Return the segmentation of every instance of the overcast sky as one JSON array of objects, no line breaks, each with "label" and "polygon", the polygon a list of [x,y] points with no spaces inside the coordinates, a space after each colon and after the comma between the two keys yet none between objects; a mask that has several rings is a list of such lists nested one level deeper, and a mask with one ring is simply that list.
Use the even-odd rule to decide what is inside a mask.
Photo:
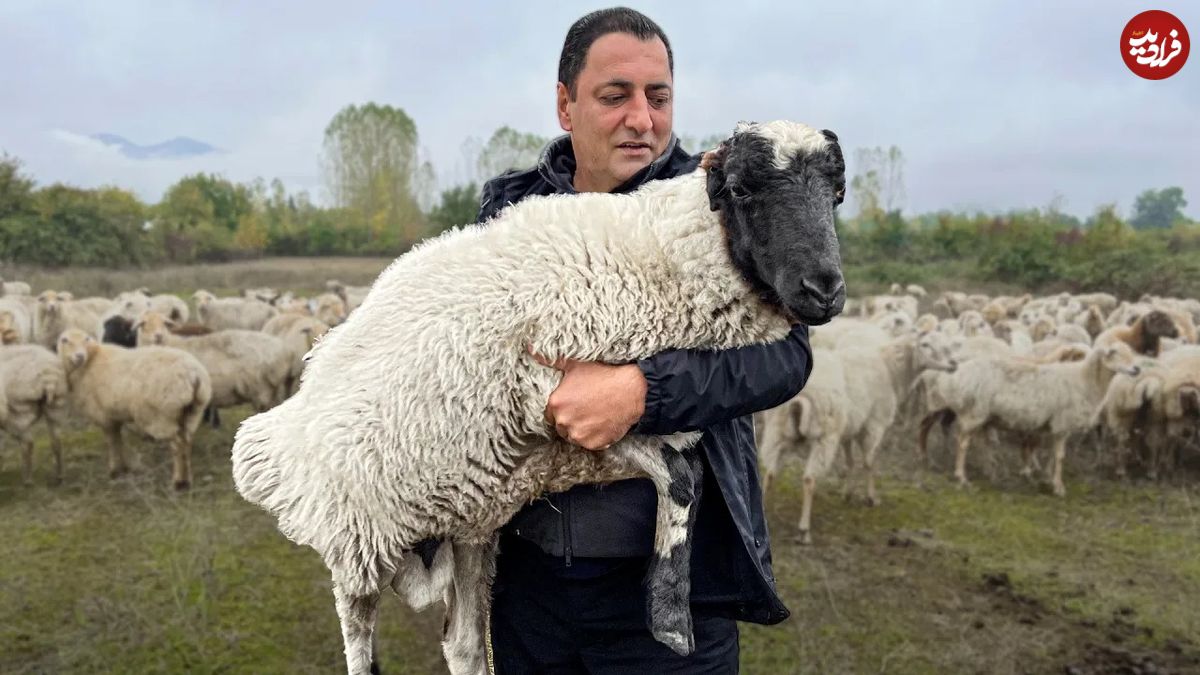
[{"label": "overcast sky", "polygon": [[[181,175],[199,170],[220,172],[234,180],[280,177],[290,188],[320,192],[318,158],[324,126],[345,104],[372,101],[400,106],[412,116],[446,188],[463,173],[461,146],[468,135],[485,139],[502,124],[548,136],[560,133],[553,111],[557,61],[565,31],[574,19],[605,4],[524,0],[520,3],[286,2],[49,2],[45,0],[5,0],[0,6],[0,149],[19,156],[39,183],[118,184],[153,202]],[[1128,72],[1119,55],[1120,33],[1127,21],[1145,8],[1166,9],[1200,37],[1200,5],[1194,2],[1079,2],[1017,5],[1011,2],[725,2],[643,2],[632,5],[661,24],[673,44],[676,68],[675,130],[698,136],[730,130],[738,120],[792,119],[835,130],[849,158],[855,148],[896,144],[906,156],[907,213],[950,208],[997,210],[1045,205],[1061,193],[1067,212],[1088,216],[1100,203],[1116,202],[1125,214],[1142,189],[1182,185],[1191,217],[1200,219],[1200,56],[1193,51],[1183,71],[1164,81],[1146,81]],[[94,132],[112,132],[144,145],[186,135],[222,148],[222,154],[189,160],[131,160],[85,139]]]}]

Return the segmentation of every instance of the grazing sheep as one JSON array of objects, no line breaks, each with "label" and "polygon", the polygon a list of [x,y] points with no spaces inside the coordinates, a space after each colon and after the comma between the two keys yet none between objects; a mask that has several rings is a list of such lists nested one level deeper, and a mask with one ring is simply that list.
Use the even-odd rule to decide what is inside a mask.
[{"label": "grazing sheep", "polygon": [[45,419],[55,463],[54,484],[60,483],[63,477],[62,446],[55,427],[65,423],[67,414],[68,385],[62,364],[54,353],[38,345],[15,345],[0,347],[0,430],[14,437],[22,446],[22,478],[25,485],[32,484],[32,460],[34,445],[32,427],[40,419]]},{"label": "grazing sheep", "polygon": [[1067,343],[1075,343],[1089,346],[1093,343],[1093,338],[1084,327],[1071,323],[1057,325],[1051,336]]},{"label": "grazing sheep", "polygon": [[312,312],[314,318],[329,326],[334,326],[344,322],[348,314],[347,302],[334,293],[325,293],[315,297]]},{"label": "grazing sheep", "polygon": [[[1049,436],[1054,448],[1053,490],[1056,495],[1065,496],[1065,488],[1062,482],[1062,465],[1067,437],[1071,434],[1088,428],[1114,374],[1121,371],[1134,376],[1139,372],[1133,351],[1124,343],[1115,342],[1108,346],[1094,348],[1083,361],[1040,365],[1009,358],[983,358],[964,362],[951,377],[951,386],[946,388],[947,405],[960,424],[955,475],[961,487],[967,485],[965,462],[970,443],[979,430],[989,423],[1021,433]],[[1033,449],[1028,445],[1025,449],[1027,461]]]},{"label": "grazing sheep", "polygon": [[1072,323],[1083,328],[1088,334],[1093,341],[1105,328],[1104,315],[1099,307],[1092,305],[1082,314],[1076,317]]},{"label": "grazing sheep", "polygon": [[244,299],[254,300],[273,305],[280,297],[280,293],[274,289],[266,287],[243,289],[241,297]]},{"label": "grazing sheep", "polygon": [[100,343],[95,337],[77,329],[67,329],[57,341],[57,352],[66,372],[73,404],[91,421],[102,429],[109,444],[109,476],[116,477],[128,471],[121,432],[123,427],[130,426],[158,442],[168,442],[173,460],[172,482],[176,489],[187,489],[191,483],[191,449],[193,436],[211,396],[210,377],[200,362],[186,352],[164,347],[151,347],[134,350]]},{"label": "grazing sheep", "polygon": [[74,328],[79,329],[98,340],[103,332],[103,327],[98,317],[93,313],[83,308],[74,306],[71,301],[63,298],[63,293],[47,290],[40,294],[37,299],[38,303],[34,319],[34,342],[52,350],[55,349],[58,337],[64,330]]},{"label": "grazing sheep", "polygon": [[1104,347],[1119,342],[1126,344],[1138,354],[1159,356],[1161,338],[1178,338],[1180,334],[1178,325],[1168,313],[1162,310],[1154,309],[1138,317],[1130,326],[1116,326],[1107,329],[1096,338],[1094,343],[1096,347]]},{"label": "grazing sheep", "polygon": [[26,282],[14,281],[5,281],[0,277],[0,296],[6,297],[9,296],[28,296],[32,295],[32,290],[30,285]]},{"label": "grazing sheep", "polygon": [[1108,293],[1099,292],[1089,293],[1075,295],[1073,299],[1085,307],[1094,308],[1102,315],[1112,311],[1117,307],[1118,301],[1116,297]]},{"label": "grazing sheep", "polygon": [[[418,577],[442,575],[453,564],[444,649],[452,673],[481,672],[497,529],[536,495],[577,484],[638,476],[651,477],[659,496],[655,554],[647,576],[648,616],[654,637],[682,655],[692,651],[688,569],[700,460],[691,449],[699,432],[658,436],[628,435],[603,452],[583,452],[555,435],[543,416],[546,402],[561,374],[534,361],[525,346],[546,357],[626,362],[670,348],[720,349],[781,339],[794,319],[820,325],[842,310],[845,294],[832,215],[844,192],[844,165],[834,134],[787,122],[744,124],[690,175],[649,183],[630,195],[595,193],[530,198],[507,208],[486,225],[456,229],[418,245],[382,271],[363,303],[313,347],[298,393],[274,409],[248,418],[239,428],[232,450],[235,485],[243,497],[273,513],[288,538],[318,550],[331,570],[350,674],[366,674],[380,590],[390,584],[398,590],[427,586]],[[412,548],[430,537],[449,539],[434,561],[429,573]]]},{"label": "grazing sheep", "polygon": [[291,387],[291,353],[279,338],[259,331],[237,330],[224,330],[198,336],[175,336],[169,329],[175,323],[156,312],[146,312],[134,327],[138,348],[154,345],[176,348],[190,353],[202,364],[210,375],[211,385],[210,404],[214,410],[250,402],[259,412],[267,410],[287,397]]},{"label": "grazing sheep", "polygon": [[870,355],[858,350],[814,350],[812,373],[803,391],[789,402],[763,413],[760,449],[764,495],[779,466],[782,455],[795,445],[807,454],[803,483],[803,503],[799,529],[802,544],[812,543],[810,533],[812,501],[817,480],[825,475],[832,464],[839,448],[845,446],[848,460],[853,460],[852,452],[857,446],[867,471],[867,500],[872,506],[878,503],[873,477],[875,453],[897,409],[897,392],[906,392],[917,375],[928,368],[951,372],[957,365],[949,354],[949,339],[937,334],[897,339],[876,352],[878,370],[870,370]]},{"label": "grazing sheep", "polygon": [[279,313],[278,309],[264,302],[237,298],[218,298],[204,290],[197,290],[193,295],[196,305],[196,313],[200,323],[216,331],[230,329],[237,329],[258,331],[271,318]]},{"label": "grazing sheep", "polygon": [[33,342],[33,325],[31,315],[25,304],[13,298],[3,296],[0,300],[0,342],[5,345]]},{"label": "grazing sheep", "polygon": [[305,365],[303,358],[311,349],[315,341],[330,329],[328,325],[312,317],[290,314],[281,314],[268,322],[263,328],[263,332],[279,338],[291,356],[290,386],[288,394],[294,393],[299,384],[299,380]]},{"label": "grazing sheep", "polygon": [[76,307],[80,307],[94,314],[98,317],[103,316],[110,310],[114,301],[107,298],[95,296],[69,301]]},{"label": "grazing sheep", "polygon": [[370,286],[348,286],[336,280],[328,280],[326,283],[327,290],[337,295],[344,301],[347,312],[353,311],[363,302],[370,290]]}]

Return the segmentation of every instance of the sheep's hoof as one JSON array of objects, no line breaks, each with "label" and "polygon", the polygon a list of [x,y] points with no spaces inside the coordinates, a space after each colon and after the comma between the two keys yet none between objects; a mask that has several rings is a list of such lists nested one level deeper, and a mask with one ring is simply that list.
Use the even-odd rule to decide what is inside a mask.
[{"label": "sheep's hoof", "polygon": [[109,474],[110,478],[114,480],[120,478],[129,474],[130,470],[128,466],[122,466],[110,470]]},{"label": "sheep's hoof", "polygon": [[866,497],[866,505],[870,507],[876,507],[880,505],[882,500],[877,496],[870,496],[870,495]]},{"label": "sheep's hoof", "polygon": [[804,546],[808,546],[812,545],[812,539],[810,530],[799,530],[797,537],[797,543]]},{"label": "sheep's hoof", "polygon": [[651,633],[657,641],[667,646],[681,656],[689,656],[695,648],[692,626],[692,619],[686,580],[687,568],[680,564],[684,560],[677,555],[669,559],[655,558],[649,573],[648,605]]},{"label": "sheep's hoof", "polygon": [[178,491],[184,491],[189,490],[191,486],[191,482],[188,480],[175,480],[174,483],[174,489]]},{"label": "sheep's hoof", "polygon": [[1053,488],[1053,494],[1058,497],[1066,497],[1066,492],[1065,487],[1056,484]]},{"label": "sheep's hoof", "polygon": [[686,634],[673,631],[653,631],[653,635],[657,641],[666,645],[676,653],[681,656],[689,656],[694,650],[694,639],[689,630]]}]

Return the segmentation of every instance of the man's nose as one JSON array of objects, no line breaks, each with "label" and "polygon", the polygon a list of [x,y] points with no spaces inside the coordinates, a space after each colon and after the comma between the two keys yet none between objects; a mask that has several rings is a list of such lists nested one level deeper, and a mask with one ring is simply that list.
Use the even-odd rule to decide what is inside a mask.
[{"label": "man's nose", "polygon": [[640,135],[645,134],[650,132],[653,126],[653,122],[651,118],[648,101],[644,94],[639,93],[631,97],[628,104],[625,121],[626,126]]}]

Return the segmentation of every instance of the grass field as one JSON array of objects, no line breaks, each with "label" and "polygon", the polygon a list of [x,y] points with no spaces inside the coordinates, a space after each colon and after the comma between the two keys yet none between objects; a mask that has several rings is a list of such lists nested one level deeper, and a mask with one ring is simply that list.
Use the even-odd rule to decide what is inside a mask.
[{"label": "grass field", "polygon": [[[844,499],[838,478],[820,485],[815,506],[812,547],[799,545],[793,535],[800,510],[799,463],[792,463],[767,497],[777,579],[793,616],[778,627],[742,626],[742,672],[756,673],[1200,673],[1200,500],[1194,479],[1171,484],[1119,483],[1104,477],[1093,452],[1078,452],[1069,459],[1065,500],[1016,476],[1016,451],[973,454],[974,488],[962,493],[947,478],[948,470],[930,470],[914,463],[910,435],[894,435],[883,447],[882,505],[870,509],[858,498]],[[224,428],[199,430],[194,456],[195,486],[185,495],[170,491],[167,453],[143,443],[139,471],[117,481],[107,479],[103,438],[79,422],[64,432],[66,475],[63,485],[47,487],[50,461],[47,439],[39,436],[34,487],[22,487],[16,447],[10,441],[0,457],[0,673],[334,673],[343,669],[340,635],[327,572],[314,551],[293,545],[279,534],[269,516],[236,496],[230,474],[229,449],[237,423],[249,413],[242,409],[223,416]],[[333,261],[291,261],[125,274],[111,292],[146,284],[157,290],[273,285],[301,290],[318,288],[326,277],[366,284],[388,261],[377,258]],[[381,661],[386,673],[444,673],[439,649],[440,609],[416,614],[390,595],[381,607]],[[89,279],[89,270],[6,277],[77,290]],[[945,450],[934,457],[946,468]]]},{"label": "grass field", "polygon": [[[1070,472],[1065,501],[1005,474],[991,483],[983,474],[969,493],[955,490],[942,474],[915,469],[899,448],[893,450],[882,486],[883,504],[874,509],[842,496],[835,480],[818,493],[814,524],[815,546],[801,547],[792,536],[799,514],[798,474],[790,467],[768,497],[776,573],[793,617],[776,627],[742,626],[742,660],[745,673],[1049,673],[1200,672],[1195,636],[1200,634],[1200,507],[1192,488],[1102,481]],[[143,444],[140,471],[113,483],[105,476],[103,442],[98,432],[80,427],[66,432],[67,472],[63,486],[45,487],[48,453],[44,437],[39,443],[37,486],[23,488],[12,452],[0,472],[0,651],[0,672],[327,673],[342,668],[340,635],[326,571],[315,553],[285,541],[266,514],[242,501],[233,490],[227,449],[243,412],[227,415],[222,430],[200,429],[195,455],[196,487],[182,496],[168,491],[169,465],[164,452]],[[390,596],[381,612],[381,657],[388,673],[441,673],[438,609],[416,614]],[[1120,669],[1146,658],[1156,663],[1157,671]]]}]

